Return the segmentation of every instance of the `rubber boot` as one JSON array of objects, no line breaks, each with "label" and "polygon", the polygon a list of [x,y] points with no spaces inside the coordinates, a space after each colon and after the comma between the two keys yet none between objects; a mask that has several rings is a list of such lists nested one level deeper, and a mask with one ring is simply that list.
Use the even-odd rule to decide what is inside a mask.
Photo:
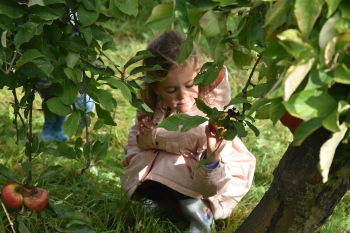
[{"label": "rubber boot", "polygon": [[204,200],[200,199],[187,199],[185,200],[179,200],[179,203],[182,211],[185,216],[190,223],[190,232],[193,233],[210,233],[212,229],[213,221],[213,216],[208,203]]},{"label": "rubber boot", "polygon": [[39,139],[45,141],[65,141],[67,140],[67,136],[64,134],[63,129],[63,125],[65,121],[66,117],[67,116],[61,116],[55,115],[56,117],[56,121],[54,122],[50,121],[49,119],[45,117],[44,122],[43,130],[39,136]]},{"label": "rubber boot", "polygon": [[[82,94],[76,99],[73,106],[74,106],[74,110],[84,109],[84,95]],[[91,112],[93,110],[94,106],[95,103],[93,99],[86,94],[86,113]],[[85,126],[85,124],[82,118],[80,116],[79,120],[82,128],[86,127]],[[90,117],[87,113],[86,116],[85,122],[87,122],[89,119]]]}]

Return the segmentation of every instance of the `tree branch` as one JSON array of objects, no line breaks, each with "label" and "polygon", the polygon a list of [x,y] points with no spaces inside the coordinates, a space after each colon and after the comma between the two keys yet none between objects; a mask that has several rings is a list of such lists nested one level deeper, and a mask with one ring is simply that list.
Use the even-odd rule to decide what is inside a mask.
[{"label": "tree branch", "polygon": [[[245,100],[247,97],[247,90],[249,86],[250,84],[251,86],[251,80],[258,63],[259,63],[262,57],[261,55],[258,55],[258,58],[255,63],[252,69],[248,79],[245,86],[242,91],[243,95],[242,95]],[[245,111],[245,107],[243,104],[243,114]]]}]

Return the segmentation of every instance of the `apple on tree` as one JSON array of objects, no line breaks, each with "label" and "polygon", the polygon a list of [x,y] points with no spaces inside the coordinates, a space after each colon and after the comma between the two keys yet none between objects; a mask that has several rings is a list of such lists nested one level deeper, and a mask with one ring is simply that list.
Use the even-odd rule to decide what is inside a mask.
[{"label": "apple on tree", "polygon": [[12,208],[18,208],[22,206],[24,201],[23,199],[22,192],[22,184],[12,181],[10,182],[9,182],[3,186],[1,194],[1,198],[4,204],[9,207]]},{"label": "apple on tree", "polygon": [[292,133],[294,133],[299,126],[303,121],[302,119],[292,116],[287,110],[282,117],[280,119],[281,123],[285,126],[289,128]]}]

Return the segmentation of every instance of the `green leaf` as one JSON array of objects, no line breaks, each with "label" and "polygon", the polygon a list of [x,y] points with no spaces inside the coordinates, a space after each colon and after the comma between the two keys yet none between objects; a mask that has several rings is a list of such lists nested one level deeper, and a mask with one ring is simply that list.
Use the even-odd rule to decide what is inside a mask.
[{"label": "green leaf", "polygon": [[15,174],[4,165],[2,164],[0,164],[0,173],[4,176],[8,178],[13,181],[17,180],[15,178]]},{"label": "green leaf", "polygon": [[248,132],[246,131],[244,126],[242,122],[235,121],[234,122],[233,121],[235,128],[237,131],[237,133],[241,138],[247,136]]},{"label": "green leaf", "polygon": [[270,108],[271,104],[267,104],[263,106],[261,106],[258,110],[257,108],[256,113],[254,117],[256,119],[269,119],[270,117]]},{"label": "green leaf", "polygon": [[56,14],[58,13],[54,11],[48,7],[46,6],[34,5],[30,7],[29,6],[28,10],[30,14],[35,15],[36,15],[42,19],[47,20],[53,20],[57,19],[62,15]]},{"label": "green leaf", "polygon": [[94,229],[90,226],[86,224],[84,224],[80,222],[72,222],[71,224],[67,224],[69,225],[65,228],[65,232],[80,233],[96,233]]},{"label": "green leaf", "polygon": [[46,103],[50,111],[60,116],[65,116],[72,113],[73,112],[71,107],[62,103],[62,101],[58,98],[60,97],[55,97],[46,101]]},{"label": "green leaf", "polygon": [[223,38],[218,36],[219,37],[216,37],[212,38],[210,43],[209,50],[209,54],[210,56],[216,64],[219,63],[222,58],[224,53],[226,49],[226,45],[223,40]]},{"label": "green leaf", "polygon": [[213,111],[212,108],[205,104],[205,103],[202,99],[198,98],[195,98],[196,105],[199,110],[208,115],[212,114]]},{"label": "green leaf", "polygon": [[345,123],[344,123],[340,125],[340,131],[333,134],[330,139],[329,139],[321,146],[320,151],[320,166],[321,172],[323,179],[323,183],[327,182],[328,178],[329,171],[332,163],[335,152],[339,144],[343,139],[346,132],[347,132],[348,128]]},{"label": "green leaf", "polygon": [[289,67],[285,75],[283,85],[284,92],[283,97],[284,101],[288,101],[289,99],[309,72],[311,68],[314,63],[315,59],[310,59],[306,64],[302,61],[297,64],[298,65],[293,65]]},{"label": "green leaf", "polygon": [[63,82],[63,92],[59,95],[59,99],[66,105],[69,105],[73,103],[77,97],[79,92],[78,93],[78,88],[76,84],[72,81],[68,79]]},{"label": "green leaf", "polygon": [[113,97],[111,93],[109,91],[101,89],[98,89],[94,92],[97,97],[98,97],[98,101],[107,111],[112,112],[114,108],[114,105],[112,101],[111,100]]},{"label": "green leaf", "polygon": [[2,15],[3,14],[16,19],[22,17],[25,13],[25,6],[21,5],[16,1],[10,0],[12,1],[8,1],[0,1],[0,15]]},{"label": "green leaf", "polygon": [[58,151],[60,156],[70,159],[76,159],[76,154],[74,150],[70,146],[69,147],[66,143],[63,142],[59,143],[59,144],[57,148]]},{"label": "green leaf", "polygon": [[138,13],[138,0],[113,0],[114,3],[120,10],[126,14],[136,16]]},{"label": "green leaf", "polygon": [[97,120],[94,125],[93,130],[97,130],[101,128],[102,127],[104,123],[104,119],[97,119]]},{"label": "green leaf", "polygon": [[324,118],[325,117],[316,117],[318,118],[313,118],[307,121],[302,122],[299,126],[294,133],[294,138],[292,144],[295,146],[299,146],[305,139],[322,126],[322,122]]},{"label": "green leaf", "polygon": [[146,50],[141,50],[143,51],[138,51],[135,56],[128,60],[126,64],[124,66],[124,70],[131,65],[139,61],[150,57],[154,57],[154,56],[150,51]]},{"label": "green leaf", "polygon": [[176,19],[176,18],[173,13],[173,4],[171,3],[163,3],[165,4],[160,4],[154,7],[152,11],[151,15],[146,22],[147,25],[151,27],[155,28],[160,31],[162,31],[169,27]]},{"label": "green leaf", "polygon": [[[99,10],[98,11],[92,10],[87,10],[83,4],[80,4],[77,10],[77,15],[78,13],[79,22],[83,25],[81,26],[85,27],[89,26],[95,23],[98,18],[100,13]],[[97,9],[99,8],[95,8]]]},{"label": "green leaf", "polygon": [[282,98],[276,98],[271,101],[270,112],[270,118],[272,121],[274,126],[278,121],[282,117],[286,110],[283,104]]},{"label": "green leaf", "polygon": [[271,27],[272,29],[276,29],[280,26],[286,21],[288,12],[291,8],[291,6],[287,0],[279,0],[281,1],[276,1],[267,11],[265,16],[265,20],[264,27]]},{"label": "green leaf", "polygon": [[81,61],[80,63],[81,67],[85,70],[87,70],[91,71],[91,73],[96,75],[99,74],[108,76],[112,76],[114,75],[114,71],[112,69],[108,68],[102,68],[96,67],[92,64],[85,61]]},{"label": "green leaf", "polygon": [[69,136],[71,136],[70,137],[75,135],[78,129],[78,127],[80,127],[79,119],[80,115],[80,112],[78,111],[76,111],[71,114],[71,115],[67,117],[66,121],[64,123],[63,128],[63,132]]},{"label": "green leaf", "polygon": [[[40,25],[37,24],[32,22],[26,22],[19,30],[17,34],[15,36],[13,41],[16,47],[26,42],[30,41],[31,37],[32,39],[34,35],[36,35],[40,34],[40,29]],[[39,31],[36,30],[38,30],[39,28]]]},{"label": "green leaf", "polygon": [[69,67],[68,67],[64,69],[64,72],[67,78],[71,80],[76,84],[82,79],[79,77],[83,76],[81,75],[81,71],[77,69],[75,69],[75,70]]},{"label": "green leaf", "polygon": [[228,104],[223,108],[226,108],[231,105],[235,105],[244,103],[248,103],[249,101],[247,99],[240,97],[236,97],[238,98],[234,98],[230,100],[229,104]]},{"label": "green leaf", "polygon": [[281,41],[280,42],[280,43],[288,53],[294,56],[295,58],[300,59],[305,59],[305,60],[309,57],[315,56],[314,55],[313,47],[311,45],[304,41],[300,32],[294,29],[287,29],[277,36]]},{"label": "green leaf", "polygon": [[161,123],[156,126],[158,128],[164,128],[169,131],[179,131],[180,127],[181,128],[181,132],[185,132],[191,129],[196,127],[201,124],[207,121],[208,121],[205,117],[197,116],[190,116],[186,114],[175,114],[171,116],[164,119]]},{"label": "green leaf", "polygon": [[63,169],[64,171],[65,169],[63,166],[59,165],[54,165],[49,167],[40,174],[39,179],[40,180],[41,180],[58,175],[58,174],[62,173]]},{"label": "green leaf", "polygon": [[6,15],[1,15],[0,13],[0,28],[4,30],[5,31],[7,31],[14,32],[16,29],[15,23],[13,19]]},{"label": "green leaf", "polygon": [[252,131],[253,130],[254,133],[256,137],[258,137],[260,133],[260,132],[252,123],[248,121],[244,121],[249,127]]},{"label": "green leaf", "polygon": [[98,118],[104,119],[104,124],[107,125],[115,126],[117,125],[111,115],[111,112],[108,111],[101,108],[99,104],[96,104],[95,107]]},{"label": "green leaf", "polygon": [[334,77],[333,78],[335,82],[345,84],[350,84],[350,71],[344,63],[342,63],[335,69],[334,73]]},{"label": "green leaf", "polygon": [[30,62],[37,58],[43,57],[43,56],[38,50],[34,49],[30,49],[28,50],[22,54],[22,56],[17,60],[16,65],[18,67],[19,67],[27,63],[28,62]]},{"label": "green leaf", "polygon": [[206,86],[207,86],[214,82],[217,78],[223,66],[224,59],[222,59],[221,58],[220,63],[216,64],[212,62],[206,62],[201,68],[201,70],[199,74],[195,77],[194,82],[195,85]]},{"label": "green leaf", "polygon": [[93,146],[92,149],[92,153],[95,157],[97,160],[101,160],[107,155],[108,143],[109,142],[106,142],[96,141]]},{"label": "green leaf", "polygon": [[179,64],[183,62],[189,57],[193,50],[193,40],[191,36],[189,34],[183,42],[182,42],[179,54],[177,58],[177,63]]},{"label": "green leaf", "polygon": [[21,164],[22,170],[26,173],[27,173],[32,170],[32,168],[33,164],[30,162],[24,162]]},{"label": "green leaf", "polygon": [[246,115],[250,116],[251,115],[261,107],[269,103],[270,101],[271,103],[271,100],[266,98],[261,98],[259,99],[254,103],[253,104],[251,108],[250,107],[248,114]]},{"label": "green leaf", "polygon": [[82,38],[78,36],[71,37],[63,36],[62,36],[59,41],[56,42],[58,45],[64,49],[67,49],[77,53],[83,53],[87,51],[88,50],[88,46],[85,40]]},{"label": "green leaf", "polygon": [[337,108],[337,103],[332,96],[327,93],[320,90],[304,90],[295,94],[290,98],[288,102],[283,103],[289,113],[294,116],[302,119],[307,120],[314,117],[324,117],[330,114],[333,110]]},{"label": "green leaf", "polygon": [[80,54],[75,52],[69,51],[68,52],[66,58],[66,62],[67,66],[73,69],[76,64],[77,64],[80,59]]},{"label": "green leaf", "polygon": [[114,88],[118,88],[122,93],[125,98],[129,101],[131,101],[132,98],[130,90],[125,82],[123,82],[117,78],[112,76],[110,77],[104,77],[98,80],[102,80],[107,82],[107,84]]},{"label": "green leaf", "polygon": [[187,33],[190,26],[190,22],[189,22],[187,5],[186,0],[177,0],[175,1],[174,2],[174,15],[178,20],[184,33]]},{"label": "green leaf", "polygon": [[204,36],[208,37],[212,37],[220,35],[224,35],[226,32],[226,19],[227,15],[226,13],[217,11],[209,10],[202,17],[199,22],[202,29],[202,32]]},{"label": "green leaf", "polygon": [[322,27],[319,33],[318,44],[319,42],[319,46],[322,50],[325,47],[328,42],[332,40],[332,38],[333,38],[340,34],[339,33],[335,27],[336,23],[340,17],[340,15],[341,14],[337,13],[335,15],[327,20]]},{"label": "green leaf", "polygon": [[160,70],[165,70],[158,64],[156,64],[156,65],[152,67],[153,66],[143,66],[135,67],[130,73],[130,75],[133,75],[138,73],[141,72],[153,71]]},{"label": "green leaf", "polygon": [[304,89],[305,90],[315,89],[326,86],[332,79],[331,77],[327,75],[328,74],[324,72],[315,68],[312,68],[310,72],[309,78],[307,83]]},{"label": "green leaf", "polygon": [[89,218],[85,215],[78,211],[72,208],[68,207],[64,207],[60,205],[52,204],[50,201],[49,203],[50,205],[55,211],[58,215],[58,218],[63,219],[78,220],[84,222],[88,224],[91,224],[91,222]]},{"label": "green leaf", "polygon": [[251,58],[250,54],[246,54],[240,51],[236,50],[234,50],[232,56],[232,58],[236,65],[239,69],[243,69],[243,66],[249,66],[251,63]]},{"label": "green leaf", "polygon": [[350,105],[345,101],[339,101],[338,104],[338,108],[336,109],[323,120],[322,125],[328,130],[332,132],[336,132],[340,131],[339,125],[339,116],[345,111],[349,109],[350,109]]},{"label": "green leaf", "polygon": [[309,1],[301,0],[296,0],[295,3],[294,9],[294,13],[296,17],[298,26],[304,37],[304,38],[308,38],[311,31],[314,26],[315,23],[320,14],[325,0],[307,0]]},{"label": "green leaf", "polygon": [[96,0],[78,0],[78,2],[80,2],[84,5],[86,9],[91,11],[95,11],[97,7]]},{"label": "green leaf", "polygon": [[328,18],[335,12],[338,7],[338,6],[341,1],[342,0],[325,0],[325,2],[326,2],[328,6],[328,10],[327,17]]}]

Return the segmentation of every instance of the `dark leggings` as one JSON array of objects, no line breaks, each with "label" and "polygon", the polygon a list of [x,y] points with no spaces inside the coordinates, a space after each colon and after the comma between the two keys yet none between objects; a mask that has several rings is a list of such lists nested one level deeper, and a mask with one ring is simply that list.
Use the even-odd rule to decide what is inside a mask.
[{"label": "dark leggings", "polygon": [[136,193],[137,193],[146,198],[156,201],[162,200],[166,198],[171,198],[177,200],[182,200],[191,199],[191,197],[187,196],[172,189],[167,186],[155,181],[145,181],[137,188]]}]

